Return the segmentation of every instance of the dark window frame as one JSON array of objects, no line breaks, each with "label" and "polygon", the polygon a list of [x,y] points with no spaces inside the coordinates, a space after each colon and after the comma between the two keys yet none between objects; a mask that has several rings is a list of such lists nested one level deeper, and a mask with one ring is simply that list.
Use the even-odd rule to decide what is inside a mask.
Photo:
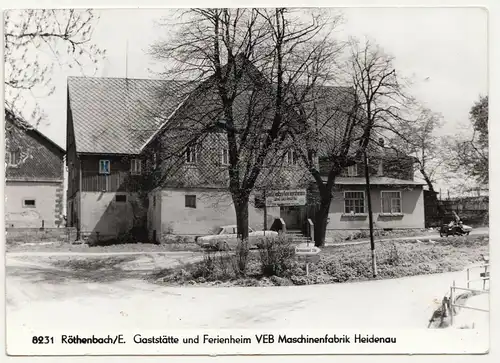
[{"label": "dark window frame", "polygon": [[190,195],[186,194],[185,197],[185,207],[187,208],[191,208],[196,209],[197,207],[197,200],[196,195]]},{"label": "dark window frame", "polygon": [[116,194],[115,197],[115,202],[120,203],[126,203],[128,198],[126,194]]},{"label": "dark window frame", "polygon": [[[36,208],[36,198],[23,198],[23,208]],[[32,205],[28,205],[26,202],[28,201],[33,201],[33,203]]]}]

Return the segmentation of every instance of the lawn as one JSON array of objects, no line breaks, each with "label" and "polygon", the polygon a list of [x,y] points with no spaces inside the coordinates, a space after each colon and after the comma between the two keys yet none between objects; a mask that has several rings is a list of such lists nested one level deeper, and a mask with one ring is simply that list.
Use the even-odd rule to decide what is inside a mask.
[{"label": "lawn", "polygon": [[[237,272],[235,255],[225,252],[206,253],[202,261],[182,265],[172,268],[162,270],[152,275],[152,279],[158,283],[170,285],[266,286],[283,285],[300,285],[351,282],[372,279],[371,253],[369,244],[344,246],[329,246],[322,249],[320,261],[309,266],[309,274],[306,275],[305,264],[285,256],[276,259],[274,271],[270,273],[269,261],[264,269],[260,252],[249,253],[245,275]],[[482,257],[489,254],[489,238],[485,236],[458,237],[440,238],[433,241],[399,240],[376,245],[377,279],[382,279],[458,271],[463,270],[466,266],[483,261]]]}]

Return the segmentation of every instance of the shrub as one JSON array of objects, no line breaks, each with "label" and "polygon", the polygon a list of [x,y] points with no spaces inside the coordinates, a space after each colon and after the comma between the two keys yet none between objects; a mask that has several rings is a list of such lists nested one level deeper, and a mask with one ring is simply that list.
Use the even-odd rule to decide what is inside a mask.
[{"label": "shrub", "polygon": [[388,259],[387,257],[387,263],[392,266],[396,266],[399,265],[400,261],[400,258],[397,246],[395,245],[397,244],[392,243],[390,247]]},{"label": "shrub", "polygon": [[259,243],[261,247],[259,251],[260,253],[261,271],[264,276],[285,276],[288,271],[292,268],[294,260],[294,250],[291,245],[291,241],[289,237],[285,236],[279,236],[272,238],[264,238]]},{"label": "shrub", "polygon": [[235,252],[235,259],[233,263],[233,268],[236,275],[241,276],[246,276],[246,270],[248,261],[249,253],[249,247],[248,240],[243,240],[238,242]]}]

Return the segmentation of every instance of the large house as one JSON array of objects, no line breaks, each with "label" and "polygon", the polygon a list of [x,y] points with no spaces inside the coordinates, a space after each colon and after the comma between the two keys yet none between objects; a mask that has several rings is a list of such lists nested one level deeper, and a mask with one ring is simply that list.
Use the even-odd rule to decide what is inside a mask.
[{"label": "large house", "polygon": [[64,226],[63,210],[64,202],[64,150],[25,121],[5,109],[6,147],[5,159],[6,165],[5,207],[6,228],[55,228]]},{"label": "large house", "polygon": [[[68,203],[68,225],[76,227],[83,234],[99,239],[138,234],[156,241],[169,234],[194,235],[205,234],[222,225],[235,224],[235,212],[228,189],[228,147],[226,139],[218,128],[204,134],[204,138],[192,143],[185,136],[188,131],[215,122],[223,122],[216,108],[210,109],[214,103],[213,86],[205,84],[194,87],[184,82],[137,79],[69,77],[68,83],[67,123]],[[391,156],[379,151],[376,156],[377,164],[372,177],[373,191],[372,195],[376,224],[380,228],[422,228],[424,224],[423,186],[414,181],[411,159]],[[308,202],[305,206],[291,207],[267,207],[268,227],[275,218],[283,218],[290,229],[300,229],[314,213],[314,187],[307,171],[291,150],[283,153],[278,172],[273,172],[273,185],[266,184],[265,180],[258,180],[256,189],[308,189]],[[336,182],[336,190],[331,208],[328,230],[363,229],[368,226],[362,165],[352,165]],[[249,225],[255,229],[262,229],[264,224],[264,210],[257,191],[250,198]],[[250,92],[243,91],[235,104],[243,107],[235,109],[235,120],[243,119]],[[334,99],[325,102],[340,102],[337,94]],[[270,177],[264,170],[262,179]],[[265,107],[261,112],[265,120]]]}]

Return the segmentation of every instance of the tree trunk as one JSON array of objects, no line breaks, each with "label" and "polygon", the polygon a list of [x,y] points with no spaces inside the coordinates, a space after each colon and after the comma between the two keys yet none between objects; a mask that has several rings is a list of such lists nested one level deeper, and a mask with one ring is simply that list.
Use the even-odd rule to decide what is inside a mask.
[{"label": "tree trunk", "polygon": [[233,200],[235,208],[236,215],[236,219],[238,238],[242,240],[248,239],[249,230],[248,219],[249,214],[248,213],[249,198],[245,196],[233,196]]},{"label": "tree trunk", "polygon": [[320,206],[315,215],[315,247],[321,247],[325,245],[326,230],[328,222],[328,217],[332,198],[330,193],[330,198],[324,197],[321,198]]}]

